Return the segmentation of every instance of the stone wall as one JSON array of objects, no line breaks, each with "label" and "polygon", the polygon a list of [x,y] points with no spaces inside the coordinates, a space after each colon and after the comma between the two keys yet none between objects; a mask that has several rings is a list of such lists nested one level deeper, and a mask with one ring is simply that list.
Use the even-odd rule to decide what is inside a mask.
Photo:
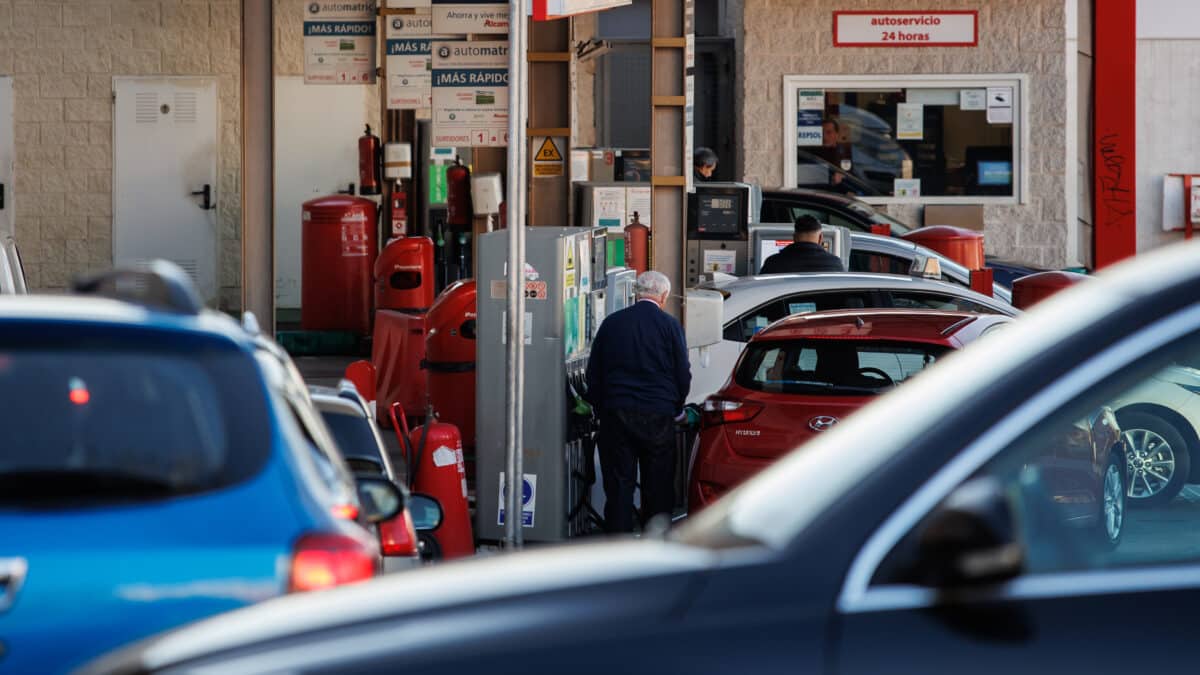
[{"label": "stone wall", "polygon": [[[0,0],[0,72],[14,77],[14,124],[16,140],[15,188],[17,207],[14,228],[31,288],[46,290],[64,289],[72,277],[111,266],[112,260],[112,93],[114,76],[171,75],[204,75],[218,78],[220,139],[223,149],[240,146],[240,3],[236,0],[88,0],[67,2]],[[218,266],[223,306],[239,295],[240,275],[240,152],[221,152],[217,190],[220,244]]]},{"label": "stone wall", "polygon": [[[219,132],[218,183],[216,187],[218,238],[217,266],[221,308],[236,311],[240,306],[241,266],[240,0],[0,0],[0,74],[14,77],[15,191],[17,208],[14,227],[31,289],[64,290],[72,277],[104,269],[112,265],[113,78],[125,76],[211,76],[217,79]],[[276,74],[300,75],[304,72],[301,25],[304,0],[274,0]],[[378,127],[378,89],[372,89],[370,120]],[[277,102],[277,110],[286,110],[286,102]]]},{"label": "stone wall", "polygon": [[[1066,143],[1065,21],[1063,0],[891,0],[887,2],[856,0],[744,0],[743,26],[739,36],[739,79],[743,88],[738,97],[742,141],[741,174],[768,187],[783,184],[783,153],[778,144],[783,122],[782,82],[785,75],[986,73],[1030,75],[1030,119],[1024,121],[1030,130],[1029,165],[1030,200],[1022,204],[985,207],[986,237],[988,252],[1051,267],[1065,264],[1066,222],[1065,195]],[[979,46],[974,48],[834,48],[832,44],[832,12],[836,9],[979,9]],[[894,205],[888,211],[904,221],[921,224],[921,206]]]}]

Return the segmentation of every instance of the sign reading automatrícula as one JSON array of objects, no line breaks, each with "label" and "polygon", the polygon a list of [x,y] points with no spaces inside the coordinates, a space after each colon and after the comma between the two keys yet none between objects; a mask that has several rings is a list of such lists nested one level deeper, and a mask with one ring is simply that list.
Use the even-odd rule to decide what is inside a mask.
[{"label": "sign reading automatr\u00edcula", "polygon": [[304,74],[305,84],[375,84],[376,60],[376,0],[315,0],[306,3],[303,27],[305,60]]},{"label": "sign reading automatr\u00edcula", "polygon": [[392,109],[415,109],[428,108],[432,106],[431,78],[431,17],[427,14],[395,15],[386,17],[386,30],[387,108]]},{"label": "sign reading automatr\u00edcula", "polygon": [[433,146],[505,147],[508,142],[508,67],[509,47],[507,42],[433,41],[432,46],[432,88]]},{"label": "sign reading automatr\u00edcula", "polygon": [[497,2],[493,0],[431,0],[432,32],[439,34],[505,34],[509,32],[509,6],[507,2]]}]

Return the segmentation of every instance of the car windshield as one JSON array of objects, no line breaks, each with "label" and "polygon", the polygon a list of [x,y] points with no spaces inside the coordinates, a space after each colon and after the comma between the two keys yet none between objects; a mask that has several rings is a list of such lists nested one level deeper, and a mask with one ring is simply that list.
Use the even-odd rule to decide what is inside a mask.
[{"label": "car windshield", "polygon": [[375,436],[372,432],[369,421],[362,417],[330,411],[323,411],[322,416],[343,456],[355,471],[369,470],[375,472],[382,472],[383,462]]},{"label": "car windshield", "polygon": [[875,222],[885,222],[891,226],[891,236],[899,236],[911,232],[914,228],[884,213],[871,208],[861,203],[851,202],[848,208],[871,219]]},{"label": "car windshield", "polygon": [[163,347],[161,337],[153,348],[109,344],[84,348],[88,340],[78,340],[63,348],[0,343],[0,425],[4,440],[0,447],[0,508],[51,506],[166,497],[224,487],[249,478],[263,467],[270,449],[267,411],[252,359],[234,348],[185,340]]},{"label": "car windshield", "polygon": [[737,384],[748,389],[765,392],[789,394],[868,395],[886,391],[932,364],[947,350],[943,346],[881,341],[818,339],[814,340],[766,341],[750,345],[735,374]]}]

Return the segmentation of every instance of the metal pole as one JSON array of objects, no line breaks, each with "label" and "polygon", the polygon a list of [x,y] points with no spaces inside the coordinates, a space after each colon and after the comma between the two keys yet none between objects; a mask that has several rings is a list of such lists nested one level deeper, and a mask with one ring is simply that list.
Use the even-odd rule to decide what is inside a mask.
[{"label": "metal pole", "polygon": [[526,0],[510,0],[509,109],[506,198],[508,238],[507,320],[506,389],[506,461],[505,540],[507,548],[518,549],[523,545],[522,516],[523,470],[523,422],[525,311],[524,284],[525,250],[525,177],[527,89],[526,42]]}]

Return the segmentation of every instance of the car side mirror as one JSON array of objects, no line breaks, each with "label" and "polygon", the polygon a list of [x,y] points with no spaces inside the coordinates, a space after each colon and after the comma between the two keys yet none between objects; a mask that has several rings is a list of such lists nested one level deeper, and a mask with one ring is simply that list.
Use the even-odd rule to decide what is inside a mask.
[{"label": "car side mirror", "polygon": [[411,496],[409,507],[409,514],[417,531],[433,531],[438,529],[442,523],[444,515],[440,503],[434,498],[421,493],[416,493]]},{"label": "car side mirror", "polygon": [[368,474],[356,474],[355,477],[359,502],[366,521],[370,523],[377,523],[391,519],[400,513],[405,507],[404,495],[400,488],[385,476]]},{"label": "car side mirror", "polygon": [[1015,577],[1023,571],[1025,562],[1024,549],[1018,539],[1017,519],[1012,505],[1000,483],[993,478],[978,478],[965,483],[949,495],[927,519],[918,537],[915,573],[923,585],[939,588],[947,588],[993,584]]}]

